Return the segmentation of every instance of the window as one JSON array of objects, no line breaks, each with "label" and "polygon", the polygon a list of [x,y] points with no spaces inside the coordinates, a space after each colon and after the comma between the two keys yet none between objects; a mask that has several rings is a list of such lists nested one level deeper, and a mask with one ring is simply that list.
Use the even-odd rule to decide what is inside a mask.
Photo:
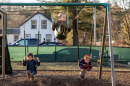
[{"label": "window", "polygon": [[25,34],[25,38],[31,38],[31,34]]},{"label": "window", "polygon": [[36,22],[37,24],[36,20],[32,20],[31,23],[32,27],[31,25],[32,29],[36,29]]},{"label": "window", "polygon": [[46,34],[46,38],[47,42],[51,42],[51,34]]},{"label": "window", "polygon": [[[22,40],[18,42],[19,44],[20,45],[24,45],[24,40]],[[25,40],[27,46],[28,43],[28,42],[29,41]]]},{"label": "window", "polygon": [[19,39],[19,35],[14,35],[14,41],[17,41]]},{"label": "window", "polygon": [[42,20],[41,23],[41,29],[47,29],[47,20]]},{"label": "window", "polygon": [[[41,41],[41,34],[39,34],[39,44]],[[36,34],[35,37],[36,38],[38,39],[38,34]]]},{"label": "window", "polygon": [[30,39],[30,45],[36,45],[37,44],[36,39]]}]

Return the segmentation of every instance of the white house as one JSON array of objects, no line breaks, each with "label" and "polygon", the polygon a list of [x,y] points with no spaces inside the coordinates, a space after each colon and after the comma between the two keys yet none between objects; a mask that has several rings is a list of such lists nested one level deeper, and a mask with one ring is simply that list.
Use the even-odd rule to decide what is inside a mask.
[{"label": "white house", "polygon": [[[51,24],[52,24],[51,20],[50,20],[41,13],[39,15],[39,12],[36,13],[27,20],[22,24],[20,26],[20,37],[18,38],[24,38],[24,28],[25,30],[25,37],[28,38],[38,38],[38,29],[40,31],[39,36],[40,42],[41,42],[45,41],[43,40],[44,38],[46,42],[54,42],[54,40],[55,36],[53,31],[51,29]],[[59,41],[57,39],[56,38],[55,42]]]},{"label": "white house", "polygon": [[[18,28],[7,28],[7,36],[8,44],[11,44],[15,41],[19,39],[20,33],[20,29]],[[0,29],[0,34],[2,34],[2,29]]]},{"label": "white house", "polygon": [[20,29],[19,28],[15,28],[11,29],[13,28],[8,28],[7,31],[7,36],[8,44],[11,44],[15,41],[19,39],[20,33]]}]

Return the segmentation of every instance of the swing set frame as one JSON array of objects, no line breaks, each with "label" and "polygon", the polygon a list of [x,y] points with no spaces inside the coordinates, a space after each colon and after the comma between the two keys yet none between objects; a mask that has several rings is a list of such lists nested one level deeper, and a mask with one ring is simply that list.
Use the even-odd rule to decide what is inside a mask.
[{"label": "swing set frame", "polygon": [[[108,23],[109,40],[110,58],[111,56],[111,74],[112,82],[112,86],[116,86],[115,81],[114,66],[114,60],[113,53],[112,38],[111,23],[111,18],[110,7],[109,3],[0,3],[0,6],[103,6],[105,9],[106,7],[105,16],[104,22],[103,35],[102,47],[101,54],[100,68],[99,73],[99,79],[101,79],[102,68],[103,60],[104,49],[105,39],[107,24]],[[6,23],[5,21],[6,25],[5,23],[6,28],[2,28],[4,29],[7,29],[7,21]],[[1,61],[4,63],[3,66],[4,67],[5,67],[4,64],[5,66],[5,61]],[[5,20],[7,20],[7,18],[8,17],[4,17]],[[7,13],[5,13],[4,12],[5,16],[7,16]],[[6,56],[2,57],[5,58],[5,57]],[[4,71],[3,73],[5,74]]]}]

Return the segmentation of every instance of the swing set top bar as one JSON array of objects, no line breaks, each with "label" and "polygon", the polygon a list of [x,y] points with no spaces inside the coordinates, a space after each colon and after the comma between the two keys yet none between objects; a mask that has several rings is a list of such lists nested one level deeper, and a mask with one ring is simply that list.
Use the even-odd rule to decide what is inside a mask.
[{"label": "swing set top bar", "polygon": [[109,3],[0,3],[0,5],[2,5],[6,6],[4,5],[9,6],[105,6],[103,7],[107,8],[108,11],[110,11],[110,8]]}]

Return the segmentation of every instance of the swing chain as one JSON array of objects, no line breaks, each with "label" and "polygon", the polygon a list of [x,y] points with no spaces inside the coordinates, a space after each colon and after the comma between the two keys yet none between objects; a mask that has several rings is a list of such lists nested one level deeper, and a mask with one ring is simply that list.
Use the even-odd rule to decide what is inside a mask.
[{"label": "swing chain", "polygon": [[50,9],[51,17],[51,21],[54,22],[53,20],[52,9],[51,11],[51,7],[50,5]]},{"label": "swing chain", "polygon": [[[25,53],[25,57],[26,55],[26,46],[25,35],[25,23],[24,25],[24,41]],[[24,6],[22,6],[23,10],[23,14],[25,14],[24,10]]]},{"label": "swing chain", "polygon": [[37,52],[37,56],[38,58],[38,54],[39,42],[39,36],[40,24],[40,16],[41,12],[40,14],[41,6],[39,6],[39,24],[38,35],[38,41]]},{"label": "swing chain", "polygon": [[40,28],[40,17],[41,11],[40,13],[41,9],[41,6],[39,6],[39,30]]},{"label": "swing chain", "polygon": [[[68,28],[68,11],[69,7],[67,5],[67,26],[64,25],[62,21],[62,24],[61,23],[60,26],[61,28],[61,25],[63,25],[63,27],[62,31],[64,36],[67,34]],[[66,29],[66,27],[67,27],[67,28]]]}]

